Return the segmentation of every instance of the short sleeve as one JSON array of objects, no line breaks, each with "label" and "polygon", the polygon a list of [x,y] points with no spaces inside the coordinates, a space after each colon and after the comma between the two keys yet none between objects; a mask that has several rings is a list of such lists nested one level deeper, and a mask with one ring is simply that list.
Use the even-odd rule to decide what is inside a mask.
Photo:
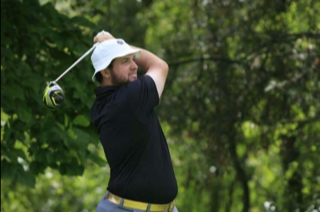
[{"label": "short sleeve", "polygon": [[131,108],[135,111],[139,112],[140,113],[144,113],[142,112],[148,113],[155,107],[159,104],[159,97],[157,89],[154,81],[150,76],[146,75],[145,75],[128,84],[128,100]]}]

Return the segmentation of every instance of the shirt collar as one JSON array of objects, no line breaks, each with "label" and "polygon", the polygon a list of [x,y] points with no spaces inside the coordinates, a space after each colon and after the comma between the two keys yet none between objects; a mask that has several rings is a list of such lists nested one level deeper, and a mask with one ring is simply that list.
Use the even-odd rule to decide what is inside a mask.
[{"label": "shirt collar", "polygon": [[100,99],[108,96],[118,89],[120,87],[114,86],[106,86],[102,87],[100,86],[96,88],[95,87],[94,91],[97,99]]}]

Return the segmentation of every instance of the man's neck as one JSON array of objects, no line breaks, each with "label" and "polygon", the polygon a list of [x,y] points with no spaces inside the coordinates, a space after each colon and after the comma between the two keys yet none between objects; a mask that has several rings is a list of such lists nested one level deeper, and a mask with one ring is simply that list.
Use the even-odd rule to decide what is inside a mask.
[{"label": "man's neck", "polygon": [[102,87],[111,86],[117,86],[115,85],[110,81],[112,80],[103,80],[103,81],[100,86]]}]

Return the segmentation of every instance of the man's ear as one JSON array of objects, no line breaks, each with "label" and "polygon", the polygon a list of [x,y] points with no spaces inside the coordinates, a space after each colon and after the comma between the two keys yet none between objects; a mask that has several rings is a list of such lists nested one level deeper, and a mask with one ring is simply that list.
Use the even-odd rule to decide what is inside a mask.
[{"label": "man's ear", "polygon": [[110,75],[110,71],[107,67],[107,69],[101,71],[102,76],[105,78],[109,79],[111,74]]}]

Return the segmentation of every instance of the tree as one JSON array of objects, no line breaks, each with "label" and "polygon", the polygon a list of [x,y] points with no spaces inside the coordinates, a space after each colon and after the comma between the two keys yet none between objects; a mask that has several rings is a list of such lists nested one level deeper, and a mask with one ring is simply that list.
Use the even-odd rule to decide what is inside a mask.
[{"label": "tree", "polygon": [[1,110],[2,124],[1,153],[1,178],[7,179],[34,187],[35,183],[35,177],[49,167],[59,170],[62,175],[81,175],[88,158],[100,164],[104,164],[103,160],[88,150],[89,143],[98,144],[98,139],[94,129],[90,128],[89,115],[91,104],[94,98],[93,93],[93,84],[88,81],[91,74],[90,62],[84,63],[73,69],[73,77],[67,76],[60,80],[67,97],[64,107],[58,110],[51,110],[45,107],[42,101],[42,93],[47,81],[55,79],[62,71],[66,69],[91,46],[91,32],[95,25],[86,19],[79,17],[69,18],[57,12],[51,3],[40,6],[38,1],[1,1],[1,36],[2,40],[1,45]]},{"label": "tree", "polygon": [[[318,162],[313,161],[312,170],[304,168],[304,158],[312,158],[319,154],[319,135],[313,129],[319,128],[319,101],[317,97],[319,90],[317,83],[319,75],[316,71],[320,65],[318,60],[319,26],[315,15],[319,9],[320,5],[313,1],[285,1],[279,2],[261,1],[257,2],[235,1],[211,1],[205,2],[197,1],[180,2],[156,2],[147,20],[157,20],[150,25],[154,43],[162,43],[166,58],[170,58],[172,62],[165,97],[162,103],[166,105],[161,114],[163,119],[168,121],[171,132],[171,137],[175,137],[178,145],[184,146],[189,145],[182,154],[181,160],[187,161],[183,173],[188,173],[183,180],[196,196],[202,197],[209,194],[208,203],[210,211],[249,211],[249,207],[259,210],[272,210],[270,203],[264,208],[263,203],[273,202],[278,211],[307,210],[316,200],[310,197],[320,191],[318,187],[313,189],[309,187],[316,178],[305,177],[303,173],[309,172],[319,176],[315,168],[319,166]],[[255,179],[257,170],[263,170],[257,166],[248,165],[261,154],[270,156],[278,152],[276,164],[283,164],[272,168],[277,172],[272,174],[273,181],[264,188],[261,181],[270,179]],[[197,208],[196,202],[186,203],[184,209]],[[190,182],[195,182],[195,187],[190,186]],[[166,14],[161,13],[162,10],[170,11]],[[307,137],[308,143],[302,140]],[[213,174],[209,171],[217,169]],[[265,198],[257,198],[261,194]],[[187,159],[186,155],[194,156]],[[176,10],[179,16],[175,16]]]},{"label": "tree", "polygon": [[[310,0],[260,1],[235,1],[227,0],[201,1],[197,0],[163,1],[55,1],[57,9],[60,3],[70,5],[67,10],[60,9],[65,15],[58,12],[51,3],[40,6],[36,1],[1,1],[1,29],[1,63],[2,137],[1,142],[2,178],[34,186],[36,176],[40,176],[48,166],[66,175],[81,175],[89,159],[103,165],[103,161],[96,156],[96,148],[89,151],[88,144],[97,145],[98,139],[89,123],[90,102],[94,99],[92,91],[94,86],[90,81],[92,71],[89,62],[84,62],[60,81],[66,93],[67,101],[61,110],[51,111],[45,108],[40,99],[45,82],[55,78],[90,47],[93,35],[102,29],[108,30],[117,37],[122,37],[131,44],[145,47],[165,59],[170,65],[168,80],[157,111],[168,141],[179,185],[179,194],[176,201],[180,211],[212,211],[217,212],[240,211],[279,211],[283,212],[302,211],[310,212],[319,208],[320,127],[319,114],[319,78],[320,2]],[[32,194],[24,190],[24,196],[40,197],[44,195],[40,189]],[[65,188],[69,189],[71,184],[66,183]]]}]

